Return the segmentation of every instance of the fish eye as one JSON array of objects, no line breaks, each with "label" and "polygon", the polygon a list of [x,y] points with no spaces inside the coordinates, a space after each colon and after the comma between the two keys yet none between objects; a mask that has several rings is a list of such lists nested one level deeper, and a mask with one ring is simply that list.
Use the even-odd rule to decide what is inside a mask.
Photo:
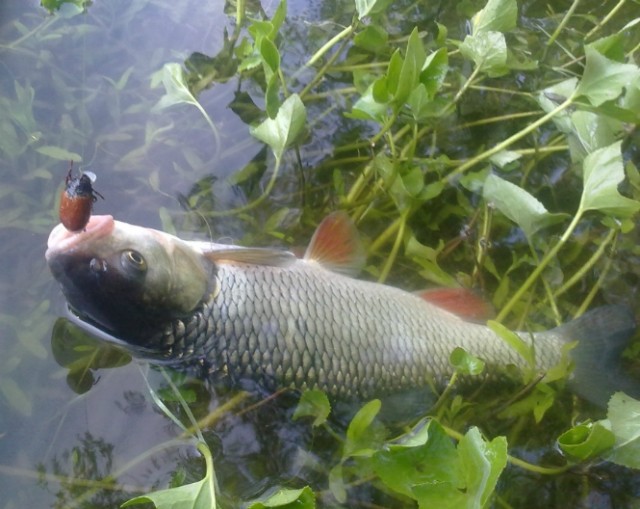
[{"label": "fish eye", "polygon": [[141,253],[135,250],[124,250],[121,255],[121,263],[125,269],[132,268],[137,271],[144,272],[147,268],[146,260]]}]

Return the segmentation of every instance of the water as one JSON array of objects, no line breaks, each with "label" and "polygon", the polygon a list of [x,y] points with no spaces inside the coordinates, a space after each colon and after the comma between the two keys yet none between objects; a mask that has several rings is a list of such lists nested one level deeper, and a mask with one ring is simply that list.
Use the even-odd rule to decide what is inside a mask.
[{"label": "water", "polygon": [[[199,97],[217,129],[215,134],[195,106],[182,104],[159,111],[153,109],[164,93],[159,73],[166,62],[182,62],[194,52],[217,56],[224,48],[224,28],[234,31],[223,1],[119,0],[95,2],[85,14],[49,16],[35,1],[5,0],[0,7],[0,250],[4,268],[0,273],[0,507],[115,507],[135,494],[166,486],[174,479],[185,483],[201,478],[204,468],[193,446],[178,438],[181,431],[157,409],[145,383],[166,389],[167,384],[160,372],[112,353],[95,370],[67,369],[88,350],[72,348],[89,340],[57,319],[65,314],[60,292],[42,258],[49,230],[57,223],[58,196],[71,160],[98,175],[95,187],[106,198],[95,203],[95,213],[112,213],[120,220],[176,232],[185,237],[226,237],[255,245],[304,244],[311,230],[298,224],[302,214],[309,226],[319,220],[310,210],[324,207],[332,182],[332,153],[336,145],[363,140],[373,133],[330,109],[346,101],[340,96],[309,105],[314,141],[304,148],[301,168],[291,156],[272,200],[255,213],[203,222],[201,214],[241,205],[259,193],[274,159],[250,134],[238,111],[248,105],[239,91],[253,91],[253,84],[240,84],[232,71]],[[204,432],[212,448],[224,499],[231,504],[258,496],[273,486],[310,484],[326,490],[326,471],[336,463],[336,442],[328,434],[290,420],[293,402],[285,395],[254,408],[255,400],[245,400]],[[509,469],[501,482],[514,507],[527,507],[536,497],[557,507],[623,507],[640,493],[639,478],[628,470],[605,465],[585,473],[578,471],[550,479]],[[341,2],[291,4],[285,31],[288,49],[283,65],[295,69],[335,31],[332,23],[349,24],[350,12]],[[202,381],[177,379],[199,418],[233,398],[234,392],[211,393]],[[557,429],[525,434],[519,453],[533,461],[558,461],[553,442]],[[465,147],[485,144],[484,129],[466,128],[442,143],[451,157],[465,157]],[[392,16],[400,32],[429,16],[414,5]],[[396,504],[366,485],[357,494],[363,503]],[[453,11],[434,6],[447,26],[465,30]],[[459,114],[467,121],[481,115],[484,105],[464,103]],[[248,169],[255,172],[239,187],[223,180]],[[350,84],[337,71],[319,91]],[[438,213],[449,214],[452,230],[457,228],[454,191],[449,192],[454,204]],[[428,215],[414,226],[427,240],[431,234]],[[400,270],[391,277],[408,288],[415,279]],[[556,182],[561,180],[562,158],[549,162]],[[617,296],[631,290],[617,281],[607,290]],[[560,200],[566,183],[549,191],[549,201]],[[355,158],[369,155],[366,144],[350,149]],[[485,426],[494,433],[512,433],[492,421]],[[518,240],[496,241],[496,249],[508,250]],[[448,263],[454,274],[460,257],[457,251]],[[585,491],[574,498],[556,493]],[[491,135],[502,136],[498,125]],[[270,14],[275,5],[264,4]]]}]

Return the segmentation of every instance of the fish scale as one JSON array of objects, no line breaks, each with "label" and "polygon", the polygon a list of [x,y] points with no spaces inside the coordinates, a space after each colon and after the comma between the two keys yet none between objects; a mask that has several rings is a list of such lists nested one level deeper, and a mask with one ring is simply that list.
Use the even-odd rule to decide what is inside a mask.
[{"label": "fish scale", "polygon": [[[282,387],[319,388],[336,397],[367,397],[428,384],[431,377],[442,380],[452,373],[447,358],[455,345],[497,364],[524,364],[518,354],[488,327],[464,321],[451,313],[435,308],[416,296],[390,287],[344,277],[316,266],[306,267],[300,263],[292,267],[278,268],[270,267],[220,266],[217,276],[220,282],[219,295],[202,310],[214,334],[204,343],[192,334],[183,340],[184,346],[201,345],[190,354],[194,359],[203,359],[213,369],[228,373],[234,378],[252,378],[268,389]],[[550,332],[534,334],[539,369],[545,370],[559,362],[562,338]],[[184,358],[183,352],[173,350],[172,355]]]}]

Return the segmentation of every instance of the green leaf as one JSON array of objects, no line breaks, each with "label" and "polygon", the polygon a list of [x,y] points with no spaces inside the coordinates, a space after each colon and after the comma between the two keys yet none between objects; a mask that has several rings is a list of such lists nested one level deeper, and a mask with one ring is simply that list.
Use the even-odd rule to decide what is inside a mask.
[{"label": "green leaf", "polygon": [[311,489],[307,486],[301,489],[281,489],[264,500],[255,501],[248,505],[247,509],[263,509],[270,508],[293,509],[311,509],[315,508],[315,495]]},{"label": "green leaf", "polygon": [[472,19],[472,34],[476,34],[493,31],[498,32],[504,32],[509,31],[516,27],[517,15],[517,4],[516,0],[489,0],[483,9],[476,13]]},{"label": "green leaf", "polygon": [[467,36],[460,46],[460,50],[463,56],[473,61],[478,69],[493,77],[505,74],[508,70],[506,66],[507,58],[507,48],[505,38],[501,32],[489,31],[487,32],[481,32],[475,35]]},{"label": "green leaf", "polygon": [[543,204],[523,189],[493,174],[489,174],[484,185],[483,195],[485,200],[491,203],[507,217],[520,226],[530,241],[539,229],[561,221],[566,218],[566,214],[553,214],[547,211]]},{"label": "green leaf", "polygon": [[182,103],[186,103],[193,104],[196,100],[189,90],[184,75],[182,68],[178,63],[168,63],[163,66],[161,73],[162,77],[161,81],[165,89],[165,93],[153,107],[151,111],[156,112],[174,105]]},{"label": "green leaf", "polygon": [[453,487],[460,486],[462,481],[460,477],[460,465],[454,444],[437,422],[422,420],[409,432],[409,440],[400,437],[383,449],[377,452],[373,458],[374,471],[387,486],[397,492],[415,499],[414,486],[429,483],[448,483]]},{"label": "green leaf", "polygon": [[[397,107],[402,106],[407,100],[412,90],[417,86],[419,77],[426,58],[424,47],[420,38],[418,29],[414,28],[409,37],[404,59],[399,73],[395,79],[395,86],[389,87]],[[390,83],[392,79],[391,74],[393,72],[390,68],[388,75]]]},{"label": "green leaf", "polygon": [[390,0],[355,0],[356,10],[358,14],[358,19],[361,20],[365,17],[369,15],[378,13],[382,11],[390,4]]},{"label": "green leaf", "polygon": [[211,454],[205,443],[198,443],[198,449],[205,458],[207,469],[205,476],[202,480],[191,484],[169,489],[156,491],[149,494],[133,498],[122,504],[121,507],[128,507],[150,502],[154,504],[157,509],[216,509],[215,484]]},{"label": "green leaf", "polygon": [[293,419],[296,420],[303,417],[314,417],[313,426],[318,426],[326,422],[327,418],[330,414],[331,408],[329,401],[325,393],[319,390],[308,390],[303,393],[293,415]]},{"label": "green leaf", "polygon": [[381,27],[377,25],[369,25],[354,37],[354,44],[363,49],[375,53],[381,52],[387,49],[388,39],[388,33]]},{"label": "green leaf", "polygon": [[638,77],[640,73],[638,66],[631,64],[624,64],[608,59],[594,48],[586,45],[585,49],[586,63],[584,72],[576,91],[577,95],[586,97],[592,105],[598,106],[607,101],[615,99],[621,95],[624,88]]},{"label": "green leaf", "polygon": [[485,441],[477,428],[473,426],[458,443],[458,450],[465,475],[466,485],[467,507],[474,507],[481,508],[485,506],[494,490],[498,479],[507,462],[507,442],[505,437],[497,437],[489,442]]},{"label": "green leaf", "polygon": [[514,418],[533,413],[536,424],[540,422],[546,413],[555,401],[556,393],[550,386],[545,383],[538,383],[529,394],[523,398],[507,406],[499,415],[500,418]]},{"label": "green leaf", "polygon": [[583,164],[584,187],[580,205],[581,211],[597,210],[610,215],[629,216],[640,210],[640,202],[623,196],[618,191],[618,185],[625,179],[621,150],[621,141],[595,151],[586,157]]},{"label": "green leaf", "polygon": [[602,453],[612,448],[615,442],[615,436],[609,428],[609,423],[606,421],[592,423],[588,422],[577,425],[563,433],[558,439],[558,444],[562,451],[572,457],[582,461],[600,456]]},{"label": "green leaf", "polygon": [[520,158],[521,154],[517,152],[507,150],[503,150],[490,157],[490,161],[494,164],[501,169],[504,169]]},{"label": "green leaf", "polygon": [[430,54],[425,59],[420,74],[419,79],[420,83],[424,85],[430,98],[434,98],[441,88],[445,80],[448,69],[448,54],[446,48],[442,48]]},{"label": "green leaf", "polygon": [[623,393],[618,392],[613,395],[609,402],[607,417],[611,424],[611,430],[615,438],[615,444],[611,453],[607,455],[607,459],[615,463],[631,468],[640,469],[640,401],[634,399]]},{"label": "green leaf", "polygon": [[380,434],[380,428],[374,425],[374,420],[381,408],[381,401],[376,399],[364,405],[355,415],[349,425],[347,431],[343,451],[343,458],[354,456],[369,456],[375,452],[375,446]]},{"label": "green leaf", "polygon": [[300,98],[297,94],[293,94],[282,103],[275,118],[269,118],[256,127],[251,129],[251,134],[261,141],[269,145],[277,159],[281,159],[285,149],[293,143],[303,130],[306,122],[306,109]]},{"label": "green leaf", "polygon": [[280,54],[275,44],[268,38],[264,38],[260,45],[260,53],[262,58],[266,65],[267,73],[266,78],[270,79],[272,73],[277,73],[280,66]]},{"label": "green leaf", "polygon": [[42,146],[37,148],[36,151],[44,155],[58,160],[80,162],[82,161],[82,156],[74,152],[69,151],[63,148],[54,146],[46,145],[48,146]]},{"label": "green leaf", "polygon": [[485,366],[485,362],[469,353],[460,347],[456,347],[450,355],[449,361],[460,374],[467,375],[477,375],[483,373]]},{"label": "green leaf", "polygon": [[535,368],[535,357],[533,348],[528,344],[517,334],[498,322],[490,320],[486,323],[488,327],[497,334],[524,359],[528,366]]}]

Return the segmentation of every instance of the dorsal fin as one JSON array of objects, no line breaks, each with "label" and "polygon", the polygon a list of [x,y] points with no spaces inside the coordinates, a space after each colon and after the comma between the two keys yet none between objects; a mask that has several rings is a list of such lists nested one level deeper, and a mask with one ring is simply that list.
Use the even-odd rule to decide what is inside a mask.
[{"label": "dorsal fin", "polygon": [[361,270],[364,265],[366,257],[355,225],[345,212],[339,211],[331,214],[324,219],[317,228],[304,255],[305,261],[314,261],[329,270],[349,275],[354,275]]},{"label": "dorsal fin", "polygon": [[472,290],[465,288],[434,288],[416,292],[417,295],[426,301],[436,306],[446,310],[466,320],[478,322],[484,322],[492,318],[495,313],[491,305]]},{"label": "dorsal fin", "polygon": [[203,255],[214,263],[225,262],[223,261],[258,265],[280,267],[289,266],[297,260],[294,254],[288,251],[266,248],[247,248],[239,246],[218,247],[211,249],[202,250]]}]

